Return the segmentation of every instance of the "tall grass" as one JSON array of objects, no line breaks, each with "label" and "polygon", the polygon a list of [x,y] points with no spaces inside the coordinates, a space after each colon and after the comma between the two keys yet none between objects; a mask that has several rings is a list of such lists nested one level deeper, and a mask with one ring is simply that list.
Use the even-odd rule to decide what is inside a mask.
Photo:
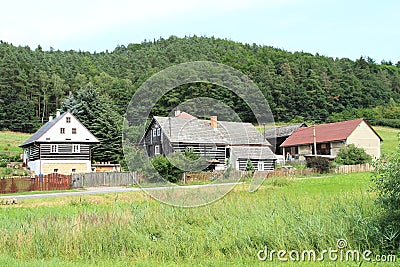
[{"label": "tall grass", "polygon": [[[134,198],[135,193],[124,194],[124,200],[117,198],[112,202],[103,203],[88,197],[71,200],[62,206],[29,208],[21,207],[7,207],[0,210],[0,254],[23,260],[54,259],[77,262],[89,262],[98,264],[111,261],[115,263],[199,264],[207,262],[213,265],[223,265],[230,263],[237,265],[252,265],[258,263],[256,252],[266,246],[272,249],[300,250],[309,249],[321,250],[336,246],[337,239],[344,238],[348,241],[350,248],[369,249],[377,252],[380,248],[374,240],[377,234],[372,220],[376,211],[373,205],[373,197],[368,191],[368,176],[364,174],[346,175],[292,182],[288,181],[268,184],[255,193],[249,194],[247,185],[239,186],[224,198],[212,205],[189,209],[167,206],[154,200]],[[320,190],[304,190],[309,184],[327,184],[328,191]],[[135,199],[130,203],[128,195]],[[335,193],[330,192],[335,188]]]}]

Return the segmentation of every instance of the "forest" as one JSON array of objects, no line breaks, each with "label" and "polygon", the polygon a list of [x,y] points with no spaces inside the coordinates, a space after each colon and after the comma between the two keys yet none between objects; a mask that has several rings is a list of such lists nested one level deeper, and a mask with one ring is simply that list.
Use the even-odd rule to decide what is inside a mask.
[{"label": "forest", "polygon": [[[89,125],[89,120],[96,118],[99,124],[95,127],[87,127],[96,134],[102,124],[112,125],[114,143],[119,138],[120,130],[115,130],[115,125],[119,125],[133,94],[141,84],[154,74],[172,65],[193,61],[211,61],[228,65],[248,75],[258,86],[267,100],[276,121],[285,122],[311,121],[316,123],[346,119],[361,116],[376,124],[400,127],[400,62],[376,62],[371,58],[363,56],[354,61],[347,58],[336,58],[303,52],[290,52],[272,47],[254,44],[244,44],[225,39],[195,36],[180,38],[172,36],[167,39],[146,40],[139,44],[118,45],[114,50],[97,52],[46,50],[39,46],[33,50],[27,46],[15,46],[6,42],[0,41],[0,130],[8,130],[31,133],[37,130],[58,108],[73,109],[80,105],[79,101],[86,101],[86,121]],[[229,106],[245,121],[252,121],[247,105],[240,104],[238,97],[211,84],[189,84],[172,91],[160,100],[152,114],[167,115],[176,105],[192,97],[205,96],[221,100]],[[89,114],[96,108],[96,114]]]}]

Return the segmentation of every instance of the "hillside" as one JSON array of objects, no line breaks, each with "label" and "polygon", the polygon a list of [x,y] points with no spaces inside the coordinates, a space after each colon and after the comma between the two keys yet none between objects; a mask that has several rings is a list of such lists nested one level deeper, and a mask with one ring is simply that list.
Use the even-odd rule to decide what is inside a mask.
[{"label": "hillside", "polygon": [[[17,47],[4,42],[0,42],[0,129],[24,132],[34,132],[56,109],[61,107],[62,102],[69,93],[75,95],[90,82],[100,95],[111,100],[112,108],[122,117],[133,93],[148,77],[169,66],[187,61],[206,60],[222,63],[233,67],[248,75],[259,87],[269,102],[276,121],[319,121],[344,119],[339,115],[355,116],[359,113],[365,117],[374,116],[376,112],[363,112],[378,106],[391,110],[390,115],[382,115],[382,125],[387,125],[389,118],[391,125],[398,125],[400,94],[400,63],[383,62],[379,64],[369,57],[361,58],[355,61],[345,58],[333,58],[301,52],[293,53],[267,46],[244,44],[217,38],[195,37],[179,38],[173,37],[116,47],[113,51],[94,53],[78,51],[45,51],[39,46],[33,50],[28,47]],[[218,99],[232,107],[243,120],[251,121],[250,112],[237,96],[222,88],[207,84],[191,84],[182,86],[161,100],[153,113],[165,115],[180,102],[191,97],[206,96]]]}]

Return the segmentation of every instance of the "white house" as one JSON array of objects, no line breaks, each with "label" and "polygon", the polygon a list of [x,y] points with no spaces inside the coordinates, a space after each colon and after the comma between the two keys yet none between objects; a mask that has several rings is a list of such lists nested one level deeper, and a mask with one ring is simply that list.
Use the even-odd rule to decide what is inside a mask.
[{"label": "white house", "polygon": [[19,146],[24,149],[23,157],[23,161],[26,168],[32,171],[37,175],[41,174],[58,173],[65,174],[91,172],[91,145],[99,143],[98,139],[75,117],[69,111],[62,114],[59,111],[54,119],[50,116],[49,121],[44,125],[40,129]]}]

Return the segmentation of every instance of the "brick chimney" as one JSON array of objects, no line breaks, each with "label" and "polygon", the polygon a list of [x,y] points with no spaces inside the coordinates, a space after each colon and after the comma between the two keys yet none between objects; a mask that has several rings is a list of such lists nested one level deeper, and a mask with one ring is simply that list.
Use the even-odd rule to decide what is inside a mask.
[{"label": "brick chimney", "polygon": [[211,125],[215,130],[217,127],[217,116],[211,116],[210,119]]}]

